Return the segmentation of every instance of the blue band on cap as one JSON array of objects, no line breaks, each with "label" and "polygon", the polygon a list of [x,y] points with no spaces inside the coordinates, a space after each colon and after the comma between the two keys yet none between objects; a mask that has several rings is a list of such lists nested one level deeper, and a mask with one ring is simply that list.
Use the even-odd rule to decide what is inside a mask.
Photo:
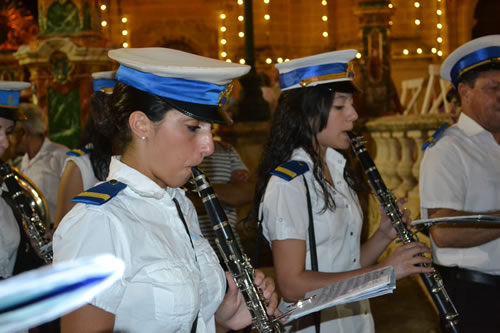
[{"label": "blue band on cap", "polygon": [[20,91],[16,90],[0,90],[0,106],[18,106],[19,104],[20,95]]},{"label": "blue band on cap", "polygon": [[346,73],[348,67],[346,63],[335,63],[329,64],[319,65],[301,68],[285,73],[279,75],[280,84],[280,88],[283,89],[299,84],[302,80],[307,79],[313,77],[321,76],[333,74]]},{"label": "blue band on cap", "polygon": [[164,77],[135,70],[121,64],[116,74],[116,80],[141,90],[160,96],[186,102],[209,105],[218,105],[221,93],[226,89],[227,85],[222,86],[207,82],[190,80],[179,78]]},{"label": "blue band on cap", "polygon": [[500,57],[500,47],[496,46],[492,46],[494,47],[489,47],[477,50],[460,59],[452,68],[450,74],[453,83],[455,86],[456,81],[461,73],[466,69],[471,66],[486,60]]},{"label": "blue band on cap", "polygon": [[114,88],[116,81],[112,79],[95,79],[97,80],[93,80],[93,91],[98,91],[105,88]]}]

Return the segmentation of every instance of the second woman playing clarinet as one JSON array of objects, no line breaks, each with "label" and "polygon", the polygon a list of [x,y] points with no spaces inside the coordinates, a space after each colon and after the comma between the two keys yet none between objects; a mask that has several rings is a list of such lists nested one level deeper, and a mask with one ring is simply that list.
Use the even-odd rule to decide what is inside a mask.
[{"label": "second woman playing clarinet", "polygon": [[[351,148],[347,132],[351,131],[358,116],[353,106],[353,94],[356,90],[348,64],[356,54],[357,50],[342,50],[294,60],[276,66],[280,73],[280,85],[283,92],[272,122],[270,135],[259,171],[256,202],[260,207],[258,216],[262,217],[263,234],[271,244],[278,285],[285,302],[294,302],[304,297],[306,293],[356,275],[390,265],[394,267],[397,280],[413,274],[431,272],[433,268],[416,266],[430,263],[430,259],[416,255],[430,251],[425,244],[417,242],[400,246],[384,262],[376,263],[377,259],[397,235],[387,216],[383,215],[378,230],[364,244],[359,243],[363,217],[356,191],[356,182],[343,152]],[[296,320],[287,329],[294,332],[329,332],[374,332],[374,325],[367,300],[324,310],[320,313]],[[409,223],[409,212],[405,211],[404,220]]]}]

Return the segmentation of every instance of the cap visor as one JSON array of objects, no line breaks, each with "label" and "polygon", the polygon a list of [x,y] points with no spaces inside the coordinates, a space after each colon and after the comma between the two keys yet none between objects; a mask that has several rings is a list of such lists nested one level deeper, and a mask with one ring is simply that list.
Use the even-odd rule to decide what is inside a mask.
[{"label": "cap visor", "polygon": [[175,109],[187,115],[188,116],[204,122],[215,123],[227,125],[231,125],[233,121],[227,113],[223,111],[221,107],[213,105],[199,104],[170,99],[171,98],[166,98],[167,103],[171,105]]}]

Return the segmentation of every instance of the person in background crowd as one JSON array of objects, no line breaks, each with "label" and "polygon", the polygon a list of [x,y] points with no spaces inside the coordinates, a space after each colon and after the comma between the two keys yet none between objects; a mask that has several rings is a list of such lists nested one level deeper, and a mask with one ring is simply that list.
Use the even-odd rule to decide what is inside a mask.
[{"label": "person in background crowd", "polygon": [[[396,237],[396,233],[388,217],[384,213],[379,227],[369,240],[362,244],[360,238],[363,216],[355,189],[357,182],[343,153],[351,148],[347,132],[352,130],[358,115],[353,106],[353,94],[356,90],[347,64],[356,56],[357,50],[341,50],[302,58],[276,65],[280,73],[281,96],[272,121],[269,139],[259,168],[255,204],[259,211],[254,214],[262,221],[262,233],[271,244],[276,278],[283,300],[279,308],[284,309],[292,302],[302,299],[306,293],[332,284],[354,276],[388,266],[394,266],[396,280],[413,274],[431,272],[433,267],[420,267],[415,265],[429,263],[430,259],[417,255],[431,251],[422,243],[417,242],[400,246],[383,262],[377,264],[377,259]],[[315,332],[318,327],[323,332],[374,332],[374,325],[368,300],[329,308],[299,319],[287,326],[287,331],[300,332]],[[409,223],[409,210],[403,210],[404,221]]]},{"label": "person in background crowd", "polygon": [[55,229],[63,217],[75,204],[70,200],[74,197],[86,189],[90,188],[100,181],[106,180],[113,149],[113,138],[108,136],[108,129],[102,127],[108,123],[103,119],[104,114],[94,111],[102,109],[102,104],[105,104],[115,84],[114,75],[114,71],[92,73],[94,93],[91,97],[91,107],[87,122],[84,129],[84,133],[81,144],[81,148],[72,150],[66,153],[68,156],[64,164],[63,171],[59,185],[56,213],[54,220]]},{"label": "person in background crowd", "polygon": [[[419,184],[421,212],[422,219],[483,214],[500,215],[500,35],[491,35],[472,40],[459,47],[448,56],[441,67],[441,77],[451,82],[458,93],[462,110],[457,123],[445,131],[425,153],[420,168]],[[462,226],[437,224],[430,229],[434,262],[437,269],[441,274],[447,290],[459,314],[459,332],[498,332],[500,325],[500,257],[500,228],[488,226]]]},{"label": "person in background crowd", "polygon": [[50,218],[52,224],[55,215],[57,200],[58,185],[61,177],[62,169],[68,148],[60,144],[52,142],[46,135],[46,125],[42,116],[41,108],[33,104],[21,103],[20,110],[26,115],[27,119],[16,124],[16,152],[23,155],[20,167],[20,171],[25,175],[39,188],[46,200],[48,205]]},{"label": "person in background crowd", "polygon": [[[249,71],[249,67],[194,55],[164,47],[110,50],[109,57],[121,63],[116,75],[117,83],[108,103],[95,112],[104,112],[109,123],[109,134],[117,137],[120,156],[112,157],[106,182],[87,190],[74,199],[78,202],[60,223],[54,235],[54,262],[105,253],[113,254],[125,262],[125,275],[87,305],[61,318],[62,332],[107,332],[111,331],[150,332],[220,332],[240,329],[251,324],[251,317],[242,296],[231,277],[224,273],[213,250],[206,239],[202,237],[194,207],[181,187],[192,177],[192,169],[214,151],[211,128],[211,122],[226,123],[231,121],[220,108],[228,93],[228,83]],[[277,298],[272,280],[258,273],[254,281],[256,287],[262,289],[270,317],[276,312]]]}]

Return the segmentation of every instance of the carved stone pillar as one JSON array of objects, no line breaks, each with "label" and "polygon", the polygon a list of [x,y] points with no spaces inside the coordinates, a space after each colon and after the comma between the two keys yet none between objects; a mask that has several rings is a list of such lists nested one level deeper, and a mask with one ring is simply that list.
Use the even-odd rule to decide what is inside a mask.
[{"label": "carved stone pillar", "polygon": [[395,197],[400,198],[407,197],[409,191],[415,187],[416,181],[413,175],[413,168],[414,162],[413,157],[414,147],[414,143],[412,139],[408,138],[406,131],[397,131],[393,133],[393,137],[397,139],[401,148],[401,158],[397,166],[397,173],[402,181],[399,185],[394,191]]},{"label": "carved stone pillar", "polygon": [[86,120],[89,107],[89,98],[92,93],[91,78],[91,72],[111,70],[111,61],[107,56],[107,42],[102,36],[100,30],[100,12],[97,1],[89,0],[38,0],[40,33],[35,40],[27,45],[20,46],[15,55],[21,66],[25,66],[30,71],[33,91],[33,102],[39,105],[46,114],[48,121],[49,137],[53,140],[71,147],[77,147],[83,125]]},{"label": "carved stone pillar", "polygon": [[363,116],[377,116],[392,111],[399,111],[400,107],[399,100],[394,86],[391,77],[390,61],[391,57],[390,36],[390,27],[389,22],[395,10],[389,7],[390,1],[370,0],[365,0],[360,2],[354,12],[358,15],[361,29],[362,37],[361,60],[360,58],[361,71],[360,84],[362,91],[361,99]]}]

